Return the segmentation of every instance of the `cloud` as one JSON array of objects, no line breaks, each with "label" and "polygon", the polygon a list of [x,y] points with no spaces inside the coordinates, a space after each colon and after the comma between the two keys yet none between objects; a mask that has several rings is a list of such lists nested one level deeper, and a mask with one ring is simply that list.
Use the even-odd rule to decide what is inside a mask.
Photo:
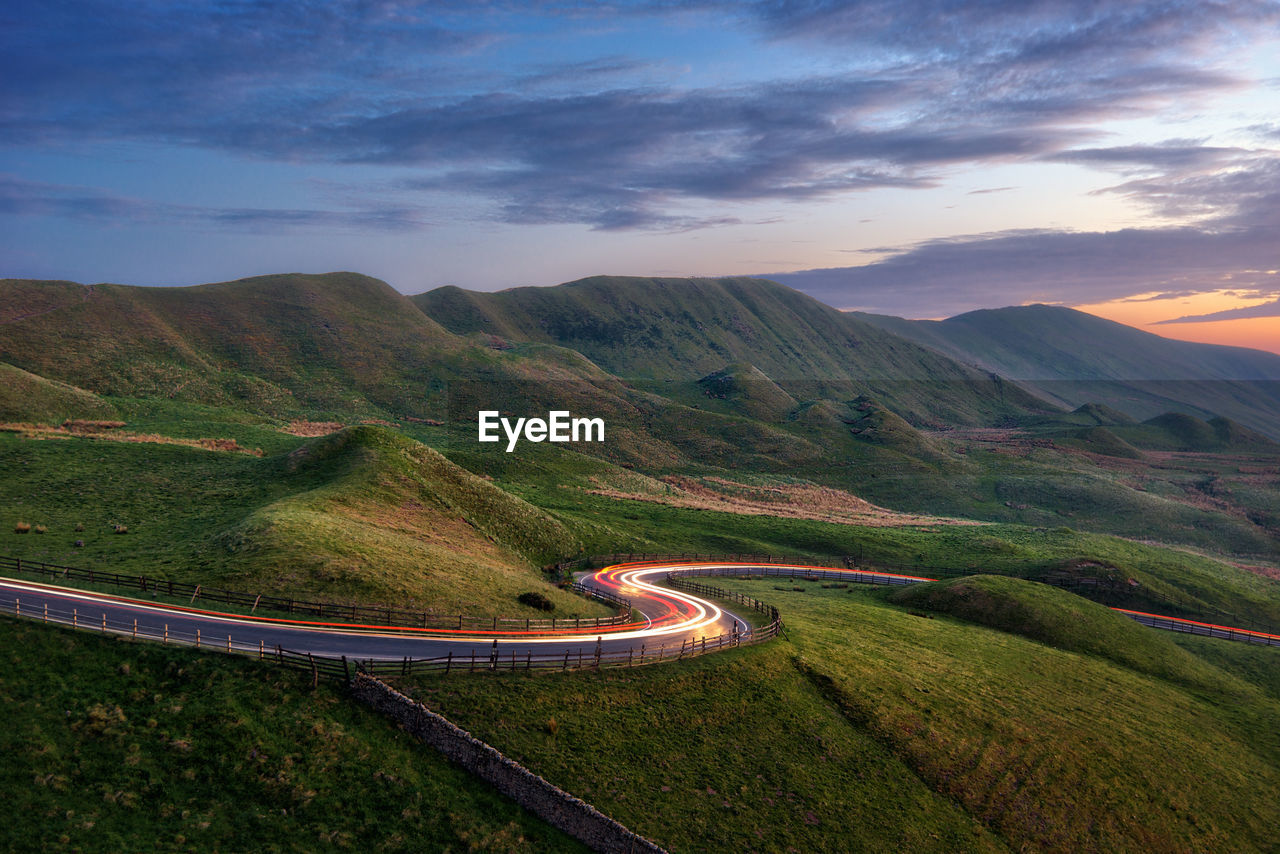
[{"label": "cloud", "polygon": [[[1109,117],[1137,115],[1240,85],[1241,81],[1199,60],[1239,30],[1275,20],[1273,2],[1068,2],[941,4],[921,0],[858,2],[681,2],[417,4],[378,0],[339,0],[317,4],[142,1],[123,11],[104,0],[73,0],[59,4],[26,4],[0,26],[0,73],[6,81],[0,136],[4,144],[49,147],[130,140],[212,149],[246,157],[330,164],[368,164],[416,171],[400,188],[475,195],[491,201],[493,216],[507,221],[583,223],[602,229],[697,227],[737,221],[732,213],[705,214],[711,204],[820,198],[881,187],[930,187],[954,165],[1052,158],[1071,148],[1077,157],[1103,157],[1080,147],[1097,136],[1092,124]],[[502,60],[501,50],[532,17],[585,31],[616,15],[701,15],[713,25],[744,28],[779,43],[800,40],[834,53],[849,70],[819,77],[802,62],[782,81],[682,88],[640,82],[651,63],[615,54],[535,67]]]},{"label": "cloud", "polygon": [[1273,317],[1280,317],[1280,298],[1271,302],[1242,308],[1230,309],[1199,315],[1191,315],[1161,321],[1157,324],[1197,323],[1228,320]]},{"label": "cloud", "polygon": [[[869,265],[769,274],[773,278],[836,306],[931,318],[985,307],[1033,302],[1088,304],[1155,293],[1161,297],[1231,288],[1267,296],[1280,293],[1280,283],[1272,272],[1280,267],[1280,153],[1201,147],[1185,140],[1163,145],[1084,150],[1084,161],[1109,167],[1170,170],[1109,188],[1104,192],[1121,193],[1159,212],[1193,220],[1181,226],[1124,229],[1110,232],[1082,232],[1058,230],[1016,230],[927,241],[905,248],[882,247],[863,251],[891,256]],[[1261,315],[1225,313],[1215,319]]]},{"label": "cloud", "polygon": [[112,194],[97,189],[27,181],[14,176],[0,175],[0,214],[27,216],[50,216],[109,224],[124,222],[158,225],[181,224],[249,231],[269,228],[273,231],[305,229],[371,231],[415,231],[430,225],[421,210],[410,206],[383,205],[344,210],[285,209],[193,206],[173,204]]},{"label": "cloud", "polygon": [[1266,287],[1268,276],[1258,271],[1278,262],[1276,234],[1269,230],[1241,230],[1216,233],[1190,227],[1161,229],[1132,229],[1102,233],[1047,231],[1016,231],[925,242],[879,262],[862,266],[765,275],[835,306],[922,317],[951,315],[982,307],[1037,302],[1088,304],[1159,290],[1203,291],[1225,287]]},{"label": "cloud", "polygon": [[1274,22],[1280,14],[1280,5],[1272,0],[1148,0],[1118,4],[1104,0],[988,0],[966,3],[940,3],[933,0],[762,0],[749,6],[765,27],[777,36],[849,44],[891,44],[902,50],[944,57],[990,56],[1021,65],[1058,64],[1085,56],[1099,58],[1147,56],[1198,47],[1225,30],[1248,28]]},{"label": "cloud", "polygon": [[1247,153],[1245,149],[1230,147],[1216,147],[1203,145],[1203,140],[1170,140],[1156,145],[1135,145],[1101,148],[1071,149],[1046,155],[1042,159],[1049,162],[1071,163],[1119,170],[1123,172],[1146,172],[1155,171],[1165,174],[1210,168],[1239,157]]}]

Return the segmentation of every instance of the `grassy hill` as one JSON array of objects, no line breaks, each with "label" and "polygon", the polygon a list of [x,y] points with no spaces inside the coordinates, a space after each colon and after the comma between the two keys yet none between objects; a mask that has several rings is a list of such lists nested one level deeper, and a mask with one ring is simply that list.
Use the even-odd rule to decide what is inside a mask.
[{"label": "grassy hill", "polygon": [[94,394],[68,384],[46,379],[0,361],[0,422],[46,422],[57,424],[67,419],[110,419],[117,415],[116,407]]},{"label": "grassy hill", "polygon": [[[534,589],[552,598],[561,613],[606,614],[604,607],[550,586],[539,571],[542,562],[578,551],[577,537],[546,513],[448,461],[436,451],[386,428],[360,425],[320,439],[293,440],[291,450],[264,457],[186,447],[70,438],[58,441],[38,441],[0,433],[0,464],[8,474],[0,503],[7,521],[27,520],[48,530],[42,534],[17,535],[5,529],[3,554],[62,564],[104,568],[261,592],[282,591],[301,598],[380,603],[452,613],[508,615],[526,611],[515,597]],[[127,526],[128,534],[113,534],[115,524]]]},{"label": "grassy hill", "polygon": [[354,274],[340,273],[321,276],[281,275],[187,288],[155,288],[9,280],[0,281],[0,319],[6,334],[0,340],[0,358],[42,376],[68,382],[101,394],[134,397],[165,397],[204,403],[234,403],[254,410],[281,413],[307,409],[366,409],[403,407],[414,393],[405,381],[404,372],[429,361],[433,351],[450,337],[383,282]]},{"label": "grassy hill", "polygon": [[553,343],[579,351],[610,372],[627,379],[654,381],[659,392],[669,393],[666,383],[690,383],[745,362],[797,400],[825,398],[840,401],[868,393],[913,423],[986,423],[1044,405],[982,372],[973,370],[777,283],[753,278],[691,279],[614,277],[601,276],[547,288],[518,288],[496,293],[474,293],[449,286],[412,297],[425,313],[455,333],[497,335],[508,340]]},{"label": "grassy hill", "polygon": [[1192,452],[1258,452],[1280,455],[1280,444],[1265,435],[1225,418],[1219,417],[1205,421],[1185,413],[1176,412],[1162,414],[1136,425],[1126,425],[1115,428],[1116,433],[1135,445],[1150,449]]},{"label": "grassy hill", "polygon": [[1136,418],[1146,419],[1174,410],[1205,418],[1223,416],[1280,439],[1280,355],[1255,350],[1172,340],[1074,310],[1057,306],[1033,305],[971,312],[941,321],[917,321],[859,313],[858,318],[968,364],[1018,381],[1050,400],[1073,407],[1098,401]]},{"label": "grassy hill", "polygon": [[1135,671],[1211,692],[1236,693],[1245,687],[1239,680],[1229,678],[1174,643],[1170,634],[1155,632],[1106,607],[1061,589],[1020,579],[987,575],[976,575],[956,579],[919,584],[893,591],[887,598],[896,604],[952,616],[961,620],[1021,635],[1057,648],[1109,659]]},{"label": "grassy hill", "polygon": [[[1171,668],[1163,673],[1080,650],[1059,649],[1014,633],[943,619],[928,619],[887,605],[874,593],[808,583],[716,580],[780,607],[789,639],[695,661],[677,670],[585,673],[571,682],[509,674],[467,681],[420,677],[410,686],[423,700],[555,782],[570,784],[634,829],[675,850],[886,850],[902,846],[914,851],[1056,850],[1061,851],[1268,850],[1280,810],[1271,793],[1280,782],[1280,703],[1267,693],[1278,650],[1241,647],[1227,671],[1182,649],[1152,641]],[[1033,608],[1056,623],[1061,610],[1056,603]]]}]

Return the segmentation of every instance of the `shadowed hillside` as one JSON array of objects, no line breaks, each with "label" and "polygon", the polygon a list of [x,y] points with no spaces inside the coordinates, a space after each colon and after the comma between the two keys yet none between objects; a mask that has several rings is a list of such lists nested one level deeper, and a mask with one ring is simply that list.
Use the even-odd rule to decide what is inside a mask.
[{"label": "shadowed hillside", "polygon": [[941,321],[918,321],[858,313],[860,319],[971,365],[1017,380],[1050,400],[1072,407],[1087,403],[1102,403],[1142,420],[1175,410],[1206,419],[1219,415],[1280,438],[1280,355],[1255,350],[1172,340],[1068,308],[1034,305],[971,312]]},{"label": "shadowed hillside", "polygon": [[413,369],[433,362],[451,337],[384,282],[355,274],[337,273],[322,275],[279,275],[185,288],[153,288],[12,280],[0,281],[0,358],[34,373],[108,395],[170,398],[207,403],[234,403],[265,412],[289,412],[304,408],[347,409],[404,408],[423,393],[408,382]]},{"label": "shadowed hillside", "polygon": [[448,286],[413,297],[416,304],[451,332],[493,334],[512,340],[553,343],[579,351],[613,374],[633,380],[657,381],[663,393],[687,393],[680,386],[744,362],[795,399],[849,400],[863,394],[872,395],[913,423],[986,423],[1043,406],[1040,402],[983,372],[970,369],[775,282],[750,278],[694,279],[613,277],[601,276],[549,288],[520,288],[494,293],[475,293]]}]

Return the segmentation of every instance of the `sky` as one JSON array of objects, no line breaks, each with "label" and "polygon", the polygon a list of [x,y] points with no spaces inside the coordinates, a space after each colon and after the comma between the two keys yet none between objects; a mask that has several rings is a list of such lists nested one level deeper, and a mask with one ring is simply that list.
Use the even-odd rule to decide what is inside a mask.
[{"label": "sky", "polygon": [[182,286],[268,273],[354,270],[381,278],[407,294],[449,284],[480,290],[555,284],[590,275],[767,275],[836,307],[926,319],[1035,301],[1072,306],[1168,336],[1280,350],[1280,0],[937,0],[621,0],[614,2],[315,0],[308,2],[145,0],[9,0],[0,17],[0,276]]}]

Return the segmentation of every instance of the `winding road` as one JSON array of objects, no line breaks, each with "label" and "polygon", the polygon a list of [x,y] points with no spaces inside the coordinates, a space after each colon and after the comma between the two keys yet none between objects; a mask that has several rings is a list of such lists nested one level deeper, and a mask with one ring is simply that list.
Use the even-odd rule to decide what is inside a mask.
[{"label": "winding road", "polygon": [[[545,661],[555,656],[628,656],[637,650],[667,654],[693,648],[701,639],[704,652],[711,638],[715,647],[752,641],[753,628],[745,619],[702,596],[657,585],[669,575],[735,575],[806,577],[885,585],[902,585],[931,580],[915,576],[799,565],[655,562],[612,566],[581,578],[582,585],[630,600],[636,620],[600,628],[463,629],[449,630],[251,616],[162,603],[11,578],[0,578],[0,612],[99,631],[249,653],[279,649],[327,659],[345,658],[365,662],[492,655],[496,659],[535,657]],[[1115,609],[1141,623],[1158,628],[1280,647],[1280,635],[1142,612]]]}]

